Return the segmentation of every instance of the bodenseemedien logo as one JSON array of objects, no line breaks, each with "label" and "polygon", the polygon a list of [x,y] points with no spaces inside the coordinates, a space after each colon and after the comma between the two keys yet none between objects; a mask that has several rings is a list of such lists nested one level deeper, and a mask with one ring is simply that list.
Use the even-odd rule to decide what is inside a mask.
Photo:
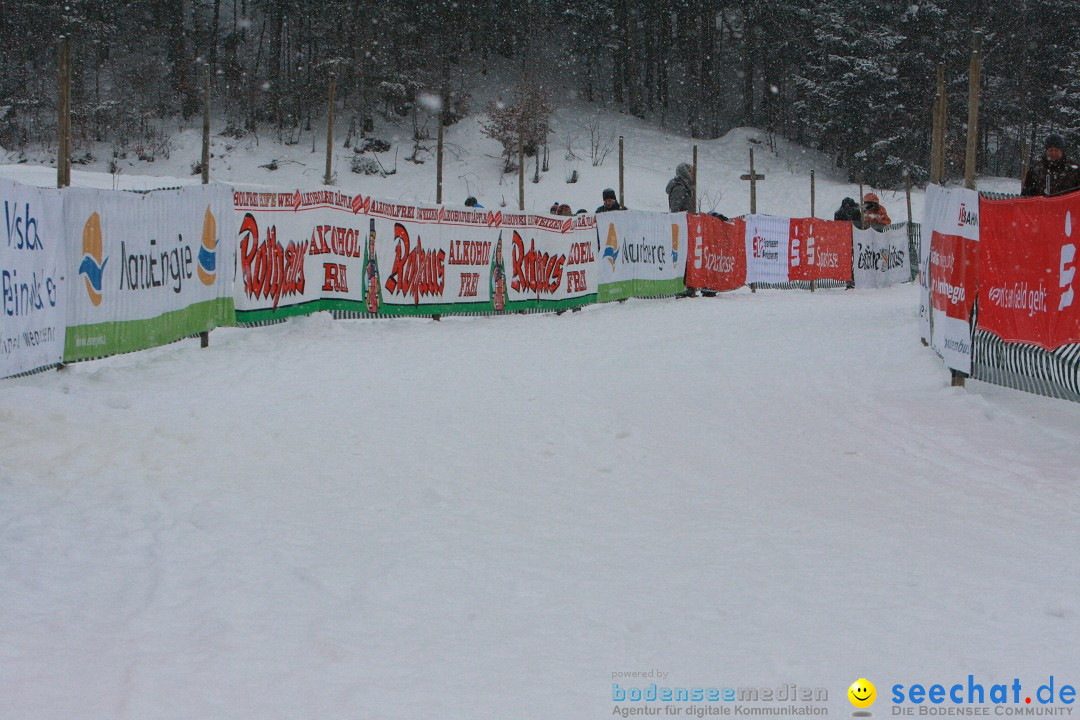
[{"label": "bodenseemedien logo", "polygon": [[857,710],[850,713],[854,717],[873,717],[873,713],[867,709],[872,705],[876,699],[876,688],[872,683],[864,678],[860,678],[851,685],[848,690],[848,699]]}]

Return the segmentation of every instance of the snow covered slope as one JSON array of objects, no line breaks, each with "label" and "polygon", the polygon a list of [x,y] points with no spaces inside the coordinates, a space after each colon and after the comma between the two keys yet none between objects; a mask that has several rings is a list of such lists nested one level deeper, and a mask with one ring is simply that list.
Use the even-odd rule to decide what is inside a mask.
[{"label": "snow covered slope", "polygon": [[1078,596],[1076,451],[1080,406],[975,383],[954,390],[938,358],[918,343],[915,287],[875,291],[741,292],[712,299],[634,301],[558,316],[336,322],[323,314],[267,328],[215,330],[209,351],[193,341],[0,383],[0,693],[10,717],[221,718],[598,718],[612,715],[612,672],[661,670],[679,686],[803,686],[828,688],[830,715],[850,712],[844,691],[859,676],[878,682],[882,716],[891,683],[964,681],[970,672],[987,682],[1075,682]]}]

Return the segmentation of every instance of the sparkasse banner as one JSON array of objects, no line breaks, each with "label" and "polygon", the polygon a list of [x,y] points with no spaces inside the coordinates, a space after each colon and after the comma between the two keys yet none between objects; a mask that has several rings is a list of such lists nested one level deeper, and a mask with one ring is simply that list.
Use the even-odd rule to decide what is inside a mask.
[{"label": "sparkasse banner", "polygon": [[747,283],[779,284],[798,281],[832,280],[846,281],[851,279],[852,248],[850,223],[808,218],[790,218],[765,215],[746,216],[745,249],[747,260]]},{"label": "sparkasse banner", "polygon": [[979,246],[979,303],[978,326],[995,334],[1005,341],[1028,343],[1052,351],[1066,344],[1080,342],[1080,281],[1077,277],[1078,260],[1077,247],[1080,242],[1080,192],[1058,197],[981,201],[982,222]]},{"label": "sparkasse banner", "polygon": [[228,187],[212,184],[143,194],[72,188],[64,190],[64,217],[70,284],[65,360],[72,361],[149,348],[235,322],[231,267],[234,249],[231,235],[224,231],[232,214]]},{"label": "sparkasse banner", "polygon": [[63,204],[61,193],[0,179],[0,209],[4,225],[3,238],[0,247],[0,378],[58,364],[63,360],[67,307],[67,257],[62,230]]},{"label": "sparkasse banner", "polygon": [[851,223],[813,218],[795,218],[790,221],[788,248],[788,281],[809,281],[826,280],[851,281],[852,257]]},{"label": "sparkasse banner", "polygon": [[729,222],[708,215],[692,214],[688,216],[689,244],[689,258],[686,271],[686,287],[719,291],[734,290],[746,284],[745,222],[741,217]]}]

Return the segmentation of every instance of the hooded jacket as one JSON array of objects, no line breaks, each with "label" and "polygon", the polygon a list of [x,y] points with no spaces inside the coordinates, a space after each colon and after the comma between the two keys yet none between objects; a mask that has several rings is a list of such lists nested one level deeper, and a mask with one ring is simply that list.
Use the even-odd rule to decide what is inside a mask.
[{"label": "hooded jacket", "polygon": [[1080,167],[1070,162],[1064,153],[1059,161],[1050,161],[1044,153],[1040,161],[1029,168],[1022,184],[1021,195],[1025,197],[1056,195],[1080,188]]},{"label": "hooded jacket", "polygon": [[668,195],[670,213],[692,211],[691,202],[691,180],[690,176],[691,166],[686,163],[681,163],[676,170],[676,176],[667,184],[666,191]]},{"label": "hooded jacket", "polygon": [[842,202],[841,207],[834,213],[834,220],[838,221],[861,222],[861,212],[859,206],[853,198],[849,197],[845,197]]}]

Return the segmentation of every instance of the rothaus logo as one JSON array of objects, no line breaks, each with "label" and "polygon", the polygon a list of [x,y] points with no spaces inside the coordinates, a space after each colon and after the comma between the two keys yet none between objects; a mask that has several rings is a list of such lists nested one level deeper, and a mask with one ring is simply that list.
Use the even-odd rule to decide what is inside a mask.
[{"label": "rothaus logo", "polygon": [[[1073,305],[1074,298],[1074,292],[1072,285],[1076,275],[1076,269],[1075,265],[1077,249],[1075,243],[1064,243],[1061,248],[1059,270],[1059,286],[1062,291],[1058,310],[1060,311]],[[1072,229],[1071,212],[1067,212],[1065,220],[1065,236],[1071,239]]]},{"label": "rothaus logo", "polygon": [[958,227],[962,227],[966,225],[970,226],[977,227],[979,223],[979,218],[978,213],[968,210],[965,203],[961,203],[959,208]]}]

